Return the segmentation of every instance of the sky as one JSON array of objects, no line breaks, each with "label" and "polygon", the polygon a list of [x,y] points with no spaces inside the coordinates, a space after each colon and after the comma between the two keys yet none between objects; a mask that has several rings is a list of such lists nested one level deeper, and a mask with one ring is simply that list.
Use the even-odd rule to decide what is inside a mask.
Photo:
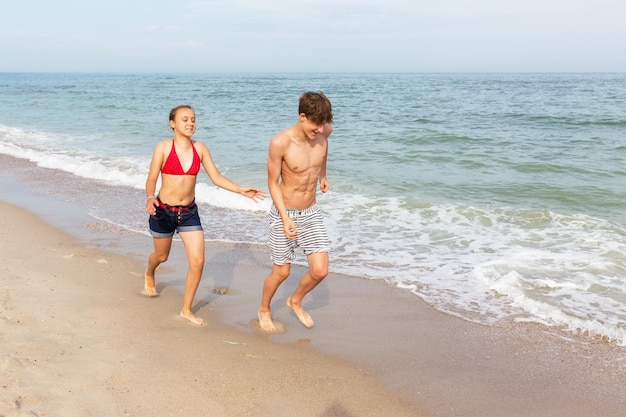
[{"label": "sky", "polygon": [[626,2],[622,0],[256,0],[165,1],[161,0],[110,0],[102,1],[76,0],[0,0],[0,72],[391,72],[626,72]]}]

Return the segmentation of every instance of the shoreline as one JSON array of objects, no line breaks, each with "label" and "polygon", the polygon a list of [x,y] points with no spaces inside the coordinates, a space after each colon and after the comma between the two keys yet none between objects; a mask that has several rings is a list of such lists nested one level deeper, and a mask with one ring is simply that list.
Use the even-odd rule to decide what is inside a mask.
[{"label": "shoreline", "polygon": [[[141,254],[152,249],[149,236],[120,236],[113,231],[101,241],[83,241],[80,236],[99,236],[110,233],[84,223],[89,217],[72,215],[77,209],[35,192],[19,197],[39,207],[32,212],[0,202],[0,248],[5,257],[0,290],[0,320],[3,336],[0,365],[8,383],[0,388],[0,412],[7,414],[29,411],[49,415],[166,415],[181,407],[192,415],[259,415],[289,416],[294,407],[302,416],[481,416],[559,416],[582,417],[626,415],[626,402],[620,389],[626,382],[626,348],[534,324],[505,322],[490,326],[475,324],[438,312],[414,295],[378,281],[332,274],[304,301],[317,326],[306,330],[283,304],[296,283],[302,268],[294,265],[292,276],[279,290],[273,304],[275,319],[287,328],[284,334],[268,335],[256,330],[255,323],[262,282],[270,267],[265,253],[242,244],[207,245],[206,267],[193,309],[209,323],[199,328],[179,318],[182,282],[187,265],[178,241],[156,279],[160,296],[152,300],[140,295],[143,284]],[[74,222],[71,231],[79,236],[69,236],[58,230],[62,222]],[[57,221],[43,222],[41,210],[52,212]],[[8,179],[0,175],[3,190],[13,190]],[[130,240],[111,250],[109,243],[116,240]]]},{"label": "shoreline", "polygon": [[328,415],[378,415],[415,416],[415,409],[397,395],[384,388],[371,376],[342,361],[302,345],[273,343],[267,338],[239,331],[220,321],[217,313],[202,305],[212,300],[198,300],[200,314],[208,320],[207,326],[194,326],[178,316],[182,295],[165,279],[160,297],[150,298],[142,295],[141,265],[130,258],[88,247],[15,206],[0,203],[1,249],[7,258],[2,268],[2,284],[0,288],[0,319],[3,341],[0,351],[0,366],[3,382],[0,388],[0,414],[9,416],[26,415],[54,416],[71,415],[93,416],[108,415],[144,416],[165,415],[265,416],[292,416],[292,410],[304,407],[303,416]]}]

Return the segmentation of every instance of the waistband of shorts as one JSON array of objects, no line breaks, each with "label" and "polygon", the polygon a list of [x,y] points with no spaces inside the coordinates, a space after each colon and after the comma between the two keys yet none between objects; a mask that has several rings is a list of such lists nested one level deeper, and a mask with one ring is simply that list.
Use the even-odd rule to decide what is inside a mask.
[{"label": "waistband of shorts", "polygon": [[315,204],[305,209],[297,210],[299,209],[292,209],[286,208],[287,215],[291,218],[296,217],[304,216],[315,213],[319,210],[317,204]]},{"label": "waistband of shorts", "polygon": [[189,210],[194,208],[196,206],[195,201],[190,204],[186,206],[171,206],[162,202],[158,197],[156,199],[160,207],[164,209],[169,211],[178,213],[181,212],[185,212]]}]

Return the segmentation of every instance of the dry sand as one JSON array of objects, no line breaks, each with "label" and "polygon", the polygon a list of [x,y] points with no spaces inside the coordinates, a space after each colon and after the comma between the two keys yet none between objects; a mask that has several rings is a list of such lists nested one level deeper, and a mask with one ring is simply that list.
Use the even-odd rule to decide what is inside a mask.
[{"label": "dry sand", "polygon": [[[255,319],[262,283],[270,268],[266,256],[242,245],[207,247],[207,264],[194,309],[209,324],[197,327],[180,318],[181,288],[186,265],[182,255],[173,256],[157,275],[159,298],[142,297],[144,265],[135,258],[105,251],[65,234],[20,207],[0,203],[0,416],[180,416],[335,416],[564,417],[626,416],[626,348],[533,324],[503,323],[493,326],[478,325],[437,312],[415,296],[384,283],[332,274],[310,295],[305,304],[317,323],[313,329],[305,329],[283,303],[297,279],[293,276],[276,295],[274,316],[285,329],[285,334],[268,336],[257,329]],[[141,237],[147,255],[151,247],[150,237]],[[182,248],[175,242],[173,254],[182,254]],[[294,266],[294,276],[303,269]]]}]

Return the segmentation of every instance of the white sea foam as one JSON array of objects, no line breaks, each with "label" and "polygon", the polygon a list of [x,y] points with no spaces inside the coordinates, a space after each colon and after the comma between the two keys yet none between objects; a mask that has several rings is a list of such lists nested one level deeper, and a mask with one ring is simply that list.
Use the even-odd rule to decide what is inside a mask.
[{"label": "white sea foam", "polygon": [[196,189],[196,201],[217,207],[224,208],[230,208],[238,210],[255,211],[268,211],[272,200],[268,198],[258,203],[247,197],[220,188],[212,184],[202,183],[198,183]]},{"label": "white sea foam", "polygon": [[[129,157],[115,158],[108,158],[92,154],[84,150],[75,150],[69,149],[61,150],[52,146],[48,139],[50,134],[29,132],[0,126],[0,133],[3,137],[0,147],[0,152],[11,156],[28,160],[43,168],[58,169],[83,178],[101,181],[113,186],[124,186],[143,190],[149,165],[149,160]],[[200,178],[196,188],[196,199],[198,203],[204,203],[217,207],[253,211],[269,211],[270,199],[257,203],[246,197],[222,189],[212,184],[208,179]],[[32,147],[39,141],[43,142],[47,146]],[[20,143],[29,143],[30,148],[25,147]],[[157,191],[160,186],[160,179],[157,183]]]},{"label": "white sea foam", "polygon": [[333,253],[335,268],[357,275],[385,279],[412,291],[443,310],[479,322],[492,322],[514,314],[524,314],[537,320],[583,332],[602,335],[621,344],[626,342],[626,300],[622,289],[625,272],[622,253],[626,253],[625,230],[604,220],[580,215],[567,216],[545,211],[494,210],[490,211],[471,207],[437,206],[412,207],[399,199],[368,200],[362,196],[349,196],[325,205],[337,253]]}]

